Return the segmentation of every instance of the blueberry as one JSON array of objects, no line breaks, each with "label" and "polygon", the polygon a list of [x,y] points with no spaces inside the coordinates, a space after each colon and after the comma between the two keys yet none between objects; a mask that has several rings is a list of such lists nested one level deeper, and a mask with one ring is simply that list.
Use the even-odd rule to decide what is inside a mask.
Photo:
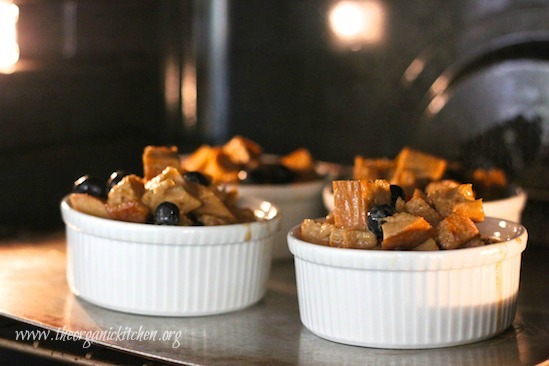
[{"label": "blueberry", "polygon": [[248,184],[285,184],[290,183],[295,180],[295,173],[288,168],[280,164],[264,164],[252,169],[243,171],[239,176],[241,183]]},{"label": "blueberry", "polygon": [[183,177],[187,182],[192,182],[200,184],[204,186],[209,186],[211,183],[211,179],[202,173],[201,173],[197,171],[189,171],[184,174]]},{"label": "blueberry", "polygon": [[108,181],[107,179],[107,191],[110,191],[110,189],[120,182],[124,177],[131,174],[123,170],[117,170],[110,174]]},{"label": "blueberry", "polygon": [[106,189],[104,181],[94,176],[88,175],[84,175],[75,181],[73,184],[72,192],[77,193],[85,193],[100,198],[107,198]]},{"label": "blueberry", "polygon": [[383,204],[378,206],[374,206],[368,213],[367,222],[368,229],[377,236],[377,238],[381,240],[383,238],[382,225],[385,221],[385,217],[392,216],[396,212],[394,207],[387,204]]},{"label": "blueberry", "polygon": [[157,225],[169,225],[174,226],[178,224],[180,220],[180,212],[178,206],[170,202],[161,202],[157,207],[154,214],[154,223]]},{"label": "blueberry", "polygon": [[405,200],[405,193],[403,189],[403,188],[398,185],[391,184],[390,186],[391,198],[391,203],[394,207],[398,198],[399,197]]},{"label": "blueberry", "polygon": [[290,183],[295,180],[295,173],[291,170],[285,166],[280,164],[273,164],[271,165],[267,165],[269,170],[270,170],[271,182],[275,184],[283,184]]},{"label": "blueberry", "polygon": [[266,182],[266,180],[265,176],[261,170],[256,168],[255,169],[243,170],[239,172],[238,176],[240,183],[247,184],[261,184]]}]

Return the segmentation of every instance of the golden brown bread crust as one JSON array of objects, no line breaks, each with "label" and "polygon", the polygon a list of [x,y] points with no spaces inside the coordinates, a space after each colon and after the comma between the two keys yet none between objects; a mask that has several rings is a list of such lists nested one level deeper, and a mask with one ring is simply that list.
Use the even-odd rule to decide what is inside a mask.
[{"label": "golden brown bread crust", "polygon": [[223,145],[212,146],[204,144],[187,157],[182,160],[181,165],[182,169],[186,171],[199,171],[210,176],[214,183],[229,183],[233,184],[239,182],[239,172],[252,170],[265,163],[277,163],[286,167],[295,173],[293,181],[297,182],[310,181],[319,178],[315,168],[315,162],[310,151],[304,148],[300,148],[293,151],[286,155],[281,156],[272,161],[263,161],[262,158],[263,151],[260,145],[253,141],[244,137],[236,135]]},{"label": "golden brown bread crust", "polygon": [[484,215],[481,198],[476,200],[470,184],[454,184],[454,182],[438,182],[429,187],[428,194],[416,189],[409,200],[405,200],[400,197],[392,197],[390,183],[385,180],[364,180],[350,179],[333,181],[334,203],[334,210],[326,216],[326,221],[304,220],[300,227],[303,240],[318,244],[343,248],[405,250],[432,250],[466,248],[490,243],[486,238],[480,238],[478,229],[474,223],[484,221]]},{"label": "golden brown bread crust", "polygon": [[[143,155],[144,171],[148,173],[148,178],[142,178],[135,175],[127,175],[109,191],[107,200],[100,199],[87,194],[72,193],[69,197],[70,205],[78,211],[99,217],[129,222],[144,223],[150,222],[158,206],[164,202],[169,202],[174,204],[178,207],[180,216],[179,225],[222,225],[255,221],[256,217],[251,209],[237,207],[238,195],[236,189],[226,190],[213,184],[204,185],[185,179],[179,161],[179,156],[175,147],[161,147],[147,146],[144,150]],[[158,171],[163,164],[167,165],[157,174],[152,176],[153,172]]]},{"label": "golden brown bread crust", "polygon": [[353,172],[353,179],[365,179],[367,180],[384,179],[391,177],[395,168],[395,161],[386,158],[372,159],[367,159],[360,155],[356,155],[354,159]]},{"label": "golden brown bread crust", "polygon": [[105,206],[106,202],[105,201],[85,193],[73,193],[69,195],[69,202],[71,207],[80,212],[81,212],[98,217],[105,218],[111,218]]},{"label": "golden brown bread crust", "polygon": [[376,248],[377,240],[374,234],[365,230],[337,228],[334,224],[327,222],[319,222],[309,219],[305,219],[300,226],[300,230],[303,240],[326,246],[345,248],[370,249]]},{"label": "golden brown bread crust", "polygon": [[[424,189],[427,184],[435,182],[436,183],[451,176],[461,176],[464,180],[472,183],[476,193],[476,197],[486,200],[500,199],[509,196],[510,192],[506,174],[502,169],[493,168],[489,169],[475,168],[467,168],[460,162],[448,160],[405,146],[394,159],[382,158],[367,158],[355,154],[353,169],[353,179],[387,179],[390,183],[400,185],[404,190],[408,199],[416,188]],[[456,186],[461,183],[452,182]],[[451,182],[447,181],[443,184]]]},{"label": "golden brown bread crust", "polygon": [[113,205],[107,203],[106,208],[109,214],[110,218],[121,221],[131,222],[138,223],[146,223],[151,214],[151,212],[148,207],[139,201],[127,201],[119,204]]},{"label": "golden brown bread crust", "polygon": [[437,241],[442,248],[443,249],[456,249],[465,245],[472,240],[481,237],[478,229],[472,220],[462,214],[454,213],[444,218],[439,224],[438,227]]},{"label": "golden brown bread crust", "polygon": [[433,183],[427,186],[426,190],[428,198],[432,201],[433,205],[438,212],[444,217],[451,215],[453,213],[457,212],[471,219],[475,222],[482,222],[484,219],[484,213],[482,199],[475,199],[475,195],[471,184],[460,184],[456,186],[452,184],[444,184],[444,181],[439,183]]},{"label": "golden brown bread crust", "polygon": [[428,240],[429,239],[435,237],[437,231],[424,219],[425,218],[402,212],[387,217],[382,225],[383,237],[381,244],[382,249],[412,249]]},{"label": "golden brown bread crust", "polygon": [[429,204],[427,200],[416,195],[406,202],[404,207],[405,211],[417,216],[423,217],[428,223],[435,227],[442,220],[442,216]]},{"label": "golden brown bread crust", "polygon": [[180,160],[177,147],[173,146],[169,147],[165,146],[146,146],[142,156],[144,172],[144,180],[147,181],[159,174],[167,167],[173,167],[179,170],[181,170]]},{"label": "golden brown bread crust", "polygon": [[238,135],[235,136],[224,145],[221,148],[223,152],[231,161],[235,165],[247,165],[251,164],[254,165],[259,162],[259,158],[262,153],[262,149],[260,145],[251,140]]},{"label": "golden brown bread crust", "polygon": [[332,182],[334,197],[334,208],[333,215],[335,226],[350,229],[362,228],[366,227],[367,212],[362,194],[362,186],[360,180],[337,180]]},{"label": "golden brown bread crust", "polygon": [[361,194],[364,201],[364,206],[367,211],[371,210],[374,206],[377,206],[391,203],[391,198],[390,185],[388,181],[383,179],[377,179],[372,181],[368,180],[361,179],[360,182],[362,190]]}]

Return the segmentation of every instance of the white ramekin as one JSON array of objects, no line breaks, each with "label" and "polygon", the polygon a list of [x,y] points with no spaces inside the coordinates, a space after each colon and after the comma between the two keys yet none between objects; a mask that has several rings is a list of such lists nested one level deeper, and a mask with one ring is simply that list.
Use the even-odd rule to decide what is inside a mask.
[{"label": "white ramekin", "polygon": [[266,291],[266,283],[270,271],[272,256],[272,242],[275,233],[279,230],[280,220],[276,207],[269,202],[249,197],[242,197],[240,204],[244,207],[250,207],[263,216],[265,220],[250,223],[216,226],[161,226],[149,224],[140,224],[104,219],[81,213],[71,208],[66,197],[61,203],[61,214],[66,225],[67,245],[67,278],[69,286],[74,294],[94,304],[114,310],[145,315],[172,316],[194,316],[224,313],[238,310],[251,305],[260,300]]},{"label": "white ramekin", "polygon": [[489,217],[495,217],[504,219],[509,221],[521,223],[522,213],[525,207],[527,200],[527,194],[522,188],[517,188],[514,195],[503,199],[490,201],[485,201],[483,204],[485,215]]},{"label": "white ramekin", "polygon": [[521,254],[527,244],[527,230],[519,224],[494,218],[488,218],[477,226],[483,235],[499,237],[503,242],[475,248],[427,252],[366,250],[333,248],[300,241],[298,226],[288,233],[288,245],[295,258],[296,277],[301,321],[311,332],[323,338],[345,344],[377,348],[406,349],[433,348],[465,344],[488,338],[506,329],[513,321],[515,314],[521,263]]},{"label": "white ramekin", "polygon": [[238,190],[242,195],[247,196],[259,197],[274,204],[280,210],[281,218],[281,230],[275,235],[273,247],[273,259],[289,259],[293,257],[288,249],[286,235],[289,230],[304,219],[310,217],[320,217],[326,214],[325,209],[322,203],[322,189],[327,184],[327,179],[320,179],[315,181],[275,185],[258,185],[242,184],[238,185]]},{"label": "white ramekin", "polygon": [[[520,223],[521,221],[522,213],[525,207],[527,200],[527,194],[522,188],[517,188],[514,195],[507,198],[483,202],[485,216],[490,217],[494,217],[514,222]],[[334,209],[333,193],[331,184],[324,186],[322,193],[322,200],[325,208],[330,212]]]}]

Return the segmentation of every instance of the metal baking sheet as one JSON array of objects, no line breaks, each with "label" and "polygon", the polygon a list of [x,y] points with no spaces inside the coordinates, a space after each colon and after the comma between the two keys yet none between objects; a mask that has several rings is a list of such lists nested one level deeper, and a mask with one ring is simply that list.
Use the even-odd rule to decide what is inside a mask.
[{"label": "metal baking sheet", "polygon": [[549,360],[549,308],[545,307],[549,294],[545,267],[549,260],[549,249],[531,244],[524,254],[522,276],[517,315],[512,327],[492,339],[464,346],[427,350],[388,350],[348,346],[321,339],[310,332],[300,322],[293,261],[280,261],[274,263],[265,298],[255,305],[244,310],[224,315],[188,318],[139,316],[103,309],[78,298],[71,293],[65,278],[65,238],[63,232],[37,238],[21,238],[0,241],[0,315],[39,327],[49,332],[48,336],[62,340],[81,336],[90,343],[161,361],[184,364],[246,365],[269,364],[326,365],[340,364],[407,365],[497,364],[530,365]]}]

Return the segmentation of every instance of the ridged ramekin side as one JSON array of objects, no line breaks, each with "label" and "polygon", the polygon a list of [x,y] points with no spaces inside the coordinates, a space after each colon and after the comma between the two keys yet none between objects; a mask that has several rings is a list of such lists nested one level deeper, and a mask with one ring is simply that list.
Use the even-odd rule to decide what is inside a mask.
[{"label": "ridged ramekin side", "polygon": [[260,300],[266,291],[266,281],[270,271],[272,236],[261,239],[221,245],[192,246],[188,245],[160,245],[135,243],[94,236],[72,228],[67,228],[67,275],[69,284],[74,293],[95,304],[116,310],[141,314],[172,316],[185,316],[223,313],[244,308]]},{"label": "ridged ramekin side", "polygon": [[520,263],[520,254],[497,262],[478,267],[440,271],[385,271],[335,267],[316,263],[295,257],[299,305],[302,322],[311,331],[319,336],[336,342],[367,347],[405,349],[442,347],[469,343],[490,337],[506,329],[514,319],[519,281]]}]

